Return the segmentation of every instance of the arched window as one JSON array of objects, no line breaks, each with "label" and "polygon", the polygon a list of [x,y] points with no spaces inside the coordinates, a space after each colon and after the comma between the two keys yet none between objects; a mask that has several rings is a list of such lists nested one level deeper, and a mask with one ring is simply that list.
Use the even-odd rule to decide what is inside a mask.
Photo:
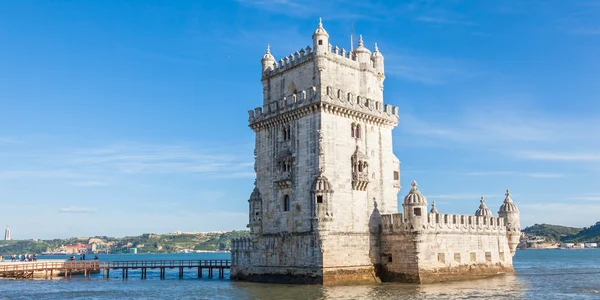
[{"label": "arched window", "polygon": [[290,199],[288,195],[285,195],[283,201],[283,210],[285,211],[289,211],[290,209]]},{"label": "arched window", "polygon": [[287,131],[285,127],[285,125],[282,129],[282,134],[284,142],[286,139],[287,141],[288,136],[287,138]]},{"label": "arched window", "polygon": [[362,172],[363,170],[363,166],[362,162],[359,161],[358,164],[358,172]]},{"label": "arched window", "polygon": [[359,138],[361,137],[361,128],[360,124],[357,124],[355,127],[354,137],[358,139]]},{"label": "arched window", "polygon": [[351,129],[351,137],[355,137],[355,132],[356,134],[355,129],[356,125],[353,123],[352,122]]}]

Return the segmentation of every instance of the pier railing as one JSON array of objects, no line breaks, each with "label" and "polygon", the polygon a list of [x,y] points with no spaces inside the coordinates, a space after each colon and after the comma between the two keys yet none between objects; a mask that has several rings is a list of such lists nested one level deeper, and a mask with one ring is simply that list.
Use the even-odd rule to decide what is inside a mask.
[{"label": "pier railing", "polygon": [[231,260],[159,260],[137,261],[66,261],[62,262],[58,261],[48,262],[24,262],[0,264],[0,277],[31,278],[35,276],[42,276],[46,277],[59,276],[71,277],[74,274],[81,274],[88,278],[93,273],[104,272],[104,277],[108,278],[111,269],[121,270],[121,274],[123,278],[127,278],[130,270],[141,269],[142,275],[142,280],[146,278],[147,269],[160,269],[160,279],[165,278],[166,269],[179,268],[179,277],[183,278],[184,269],[198,268],[198,278],[202,277],[203,269],[207,270],[209,278],[213,278],[213,270],[217,270],[219,278],[223,278],[225,273],[224,271],[231,268]]}]

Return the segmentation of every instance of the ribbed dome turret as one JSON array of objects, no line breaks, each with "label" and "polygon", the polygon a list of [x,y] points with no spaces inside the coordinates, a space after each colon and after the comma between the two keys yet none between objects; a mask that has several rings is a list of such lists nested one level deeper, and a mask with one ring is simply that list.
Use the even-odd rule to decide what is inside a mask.
[{"label": "ribbed dome turret", "polygon": [[432,207],[430,211],[430,213],[435,214],[439,214],[439,211],[437,210],[435,202],[432,202]]},{"label": "ribbed dome turret", "polygon": [[259,190],[256,186],[251,194],[249,201],[261,201],[261,195]]},{"label": "ribbed dome turret", "polygon": [[519,212],[518,208],[517,207],[513,202],[513,201],[510,196],[510,192],[507,188],[506,193],[506,197],[503,204],[501,206],[499,210],[499,213],[504,212]]},{"label": "ribbed dome turret", "polygon": [[313,34],[313,38],[316,36],[322,36],[329,37],[328,33],[327,32],[324,28],[322,23],[322,19],[320,17],[318,27]]},{"label": "ribbed dome turret", "polygon": [[492,214],[491,212],[486,205],[484,197],[481,197],[480,203],[481,201],[481,203],[478,210],[476,211],[475,215],[478,216],[492,216]]},{"label": "ribbed dome turret", "polygon": [[261,60],[262,68],[263,68],[263,72],[273,67],[276,62],[274,57],[273,56],[270,52],[270,44],[269,46],[268,44],[267,49],[265,54]]},{"label": "ribbed dome turret", "polygon": [[416,181],[411,182],[412,187],[408,194],[405,196],[404,200],[404,204],[409,205],[420,205],[427,206],[427,201],[425,196],[421,194],[417,187],[417,185]]},{"label": "ribbed dome turret", "polygon": [[326,176],[324,176],[321,172],[318,177],[315,180],[313,184],[313,192],[319,192],[324,193],[333,192],[332,186]]},{"label": "ribbed dome turret", "polygon": [[368,53],[370,57],[371,54],[371,51],[365,47],[364,48],[364,44],[363,40],[362,35],[359,35],[358,46],[355,50],[354,48],[354,53]]}]

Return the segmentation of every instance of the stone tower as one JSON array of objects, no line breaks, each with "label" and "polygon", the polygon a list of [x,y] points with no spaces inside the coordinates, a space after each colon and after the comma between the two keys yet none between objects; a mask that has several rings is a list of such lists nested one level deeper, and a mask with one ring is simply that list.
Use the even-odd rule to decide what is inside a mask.
[{"label": "stone tower", "polygon": [[366,48],[361,35],[353,52],[329,44],[329,35],[320,21],[312,36],[312,45],[304,48],[276,61],[269,46],[261,61],[262,66],[263,106],[249,111],[249,125],[256,135],[255,154],[256,185],[249,200],[251,239],[236,240],[232,246],[232,278],[266,281],[310,282],[323,284],[374,280],[374,266],[379,261],[381,214],[394,213],[398,211],[397,194],[400,189],[400,174],[399,161],[392,152],[392,130],[398,123],[398,108],[383,103],[384,58],[375,44],[373,52]]},{"label": "stone tower", "polygon": [[519,211],[517,207],[510,196],[510,191],[506,189],[505,199],[498,212],[499,217],[505,220],[508,242],[511,252],[514,256],[517,246],[519,243],[521,234],[520,227],[520,218]]},{"label": "stone tower", "polygon": [[11,240],[11,232],[9,227],[7,224],[5,231],[5,240]]}]

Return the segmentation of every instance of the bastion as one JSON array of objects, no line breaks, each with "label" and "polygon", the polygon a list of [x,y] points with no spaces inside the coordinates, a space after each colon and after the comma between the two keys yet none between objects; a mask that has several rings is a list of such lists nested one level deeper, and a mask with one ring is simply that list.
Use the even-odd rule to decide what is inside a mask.
[{"label": "bastion", "polygon": [[413,181],[399,212],[398,197],[400,190],[400,160],[393,154],[392,131],[398,124],[399,108],[383,102],[384,58],[375,43],[372,53],[365,45],[361,35],[356,46],[348,50],[330,44],[328,34],[320,21],[312,37],[312,44],[276,61],[268,46],[262,62],[263,105],[248,111],[249,125],[256,135],[254,152],[256,179],[249,201],[249,221],[250,237],[233,240],[231,279],[265,282],[331,284],[368,283],[387,281],[423,283],[475,278],[513,272],[512,260],[520,235],[519,212],[508,191],[496,217],[492,215],[483,198],[475,215],[439,214],[434,202],[428,213],[428,201]]}]

